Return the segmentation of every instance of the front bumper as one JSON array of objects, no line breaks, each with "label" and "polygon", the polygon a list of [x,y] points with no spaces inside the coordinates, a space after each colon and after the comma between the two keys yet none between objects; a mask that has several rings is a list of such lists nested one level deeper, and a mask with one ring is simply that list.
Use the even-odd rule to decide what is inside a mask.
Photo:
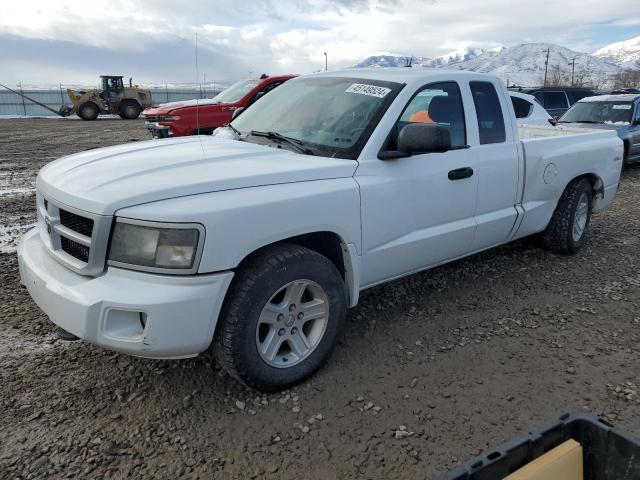
[{"label": "front bumper", "polygon": [[108,349],[141,357],[166,359],[192,357],[207,349],[211,342],[224,298],[234,272],[179,277],[144,273],[110,267],[99,277],[81,276],[64,267],[51,256],[42,242],[37,230],[33,229],[25,235],[18,248],[18,255],[21,283],[25,285],[34,301],[49,317],[52,322],[80,338]]},{"label": "front bumper", "polygon": [[153,138],[172,138],[173,134],[171,127],[165,125],[161,125],[156,122],[146,121],[145,124],[147,128],[151,133]]}]

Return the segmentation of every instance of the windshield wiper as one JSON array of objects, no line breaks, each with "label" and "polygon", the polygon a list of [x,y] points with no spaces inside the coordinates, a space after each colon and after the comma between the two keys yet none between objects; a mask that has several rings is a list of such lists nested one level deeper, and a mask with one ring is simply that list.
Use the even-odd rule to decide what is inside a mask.
[{"label": "windshield wiper", "polygon": [[601,122],[590,120],[576,120],[570,121],[564,120],[563,122],[562,120],[558,122],[561,123],[579,123],[596,124],[600,124],[605,122]]},{"label": "windshield wiper", "polygon": [[253,130],[248,135],[267,138],[273,140],[279,141],[287,144],[293,147],[300,152],[309,155],[313,155],[313,151],[309,148],[304,146],[303,142],[285,136],[277,132],[271,131],[266,132]]},{"label": "windshield wiper", "polygon": [[230,123],[228,123],[224,125],[224,126],[231,129],[237,136],[240,141],[242,138],[242,133]]}]

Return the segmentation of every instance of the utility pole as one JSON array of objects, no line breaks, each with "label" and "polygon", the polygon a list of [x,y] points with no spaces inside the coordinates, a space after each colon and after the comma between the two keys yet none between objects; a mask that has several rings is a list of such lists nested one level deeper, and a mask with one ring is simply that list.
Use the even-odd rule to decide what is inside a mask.
[{"label": "utility pole", "polygon": [[547,82],[548,66],[550,52],[550,48],[548,48],[547,51],[545,63],[544,83],[544,85],[542,86],[546,87],[547,86]]},{"label": "utility pole", "polygon": [[329,70],[328,69],[328,61],[327,52],[324,52],[325,60],[325,71]]},{"label": "utility pole", "polygon": [[574,57],[569,63],[572,67],[571,85],[573,88],[574,84],[575,64],[577,57]]}]

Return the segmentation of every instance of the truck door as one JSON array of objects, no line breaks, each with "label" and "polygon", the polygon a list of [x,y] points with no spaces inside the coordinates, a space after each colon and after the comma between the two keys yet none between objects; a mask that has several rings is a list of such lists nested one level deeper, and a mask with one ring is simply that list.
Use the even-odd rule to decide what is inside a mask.
[{"label": "truck door", "polygon": [[489,81],[470,81],[469,86],[474,104],[477,128],[471,129],[471,144],[478,184],[478,199],[476,215],[477,229],[472,250],[477,250],[500,244],[507,240],[517,217],[516,207],[519,182],[519,139],[515,136],[513,128],[506,128],[505,119],[516,120],[508,108],[508,99],[498,95],[497,86]]},{"label": "truck door", "polygon": [[[476,228],[475,214],[478,179],[473,170],[472,153],[466,146],[466,130],[465,113],[459,86],[456,82],[440,82],[423,86],[408,103],[389,135],[383,150],[395,150],[398,133],[403,126],[413,122],[436,123],[449,129],[454,149],[447,152],[423,154],[391,160],[371,159],[360,164],[355,177],[360,186],[364,260],[361,275],[362,286],[372,285],[387,279],[416,271],[469,253]],[[468,175],[450,175],[451,171],[468,172]]]}]

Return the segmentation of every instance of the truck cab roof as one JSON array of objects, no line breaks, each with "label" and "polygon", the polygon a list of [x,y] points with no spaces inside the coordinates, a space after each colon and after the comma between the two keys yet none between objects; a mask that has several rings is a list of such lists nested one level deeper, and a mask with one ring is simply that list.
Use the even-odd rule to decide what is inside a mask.
[{"label": "truck cab roof", "polygon": [[467,71],[442,69],[420,68],[394,67],[372,67],[368,68],[359,68],[320,72],[306,76],[317,76],[363,78],[409,84],[416,82],[428,81],[435,78],[440,79],[445,77],[451,80],[460,79],[480,79],[486,81],[488,79],[499,80],[498,76],[483,74]]}]

